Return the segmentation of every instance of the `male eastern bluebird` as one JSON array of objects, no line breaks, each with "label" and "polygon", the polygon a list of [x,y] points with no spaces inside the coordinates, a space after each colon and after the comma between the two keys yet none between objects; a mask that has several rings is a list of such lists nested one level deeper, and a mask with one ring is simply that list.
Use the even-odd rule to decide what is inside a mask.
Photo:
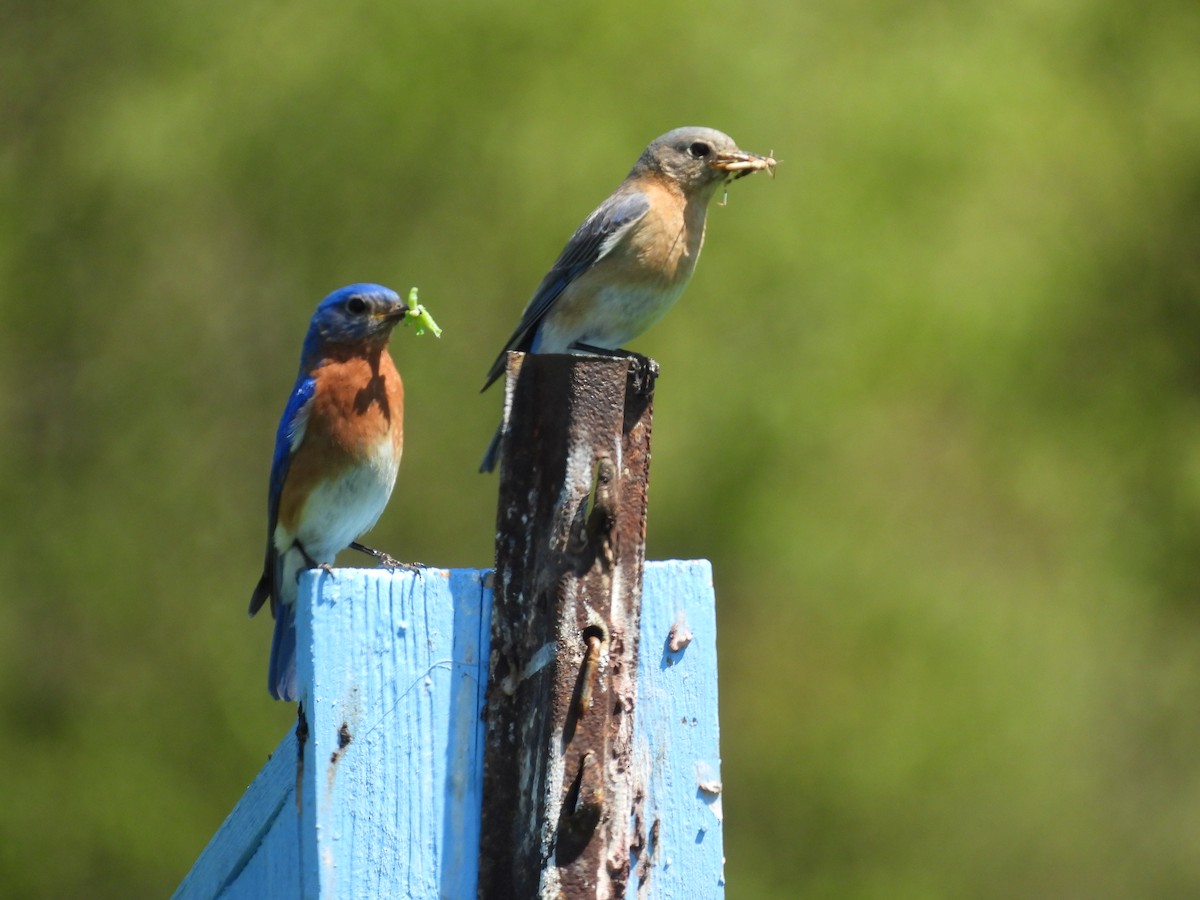
[{"label": "male eastern bluebird", "polygon": [[386,347],[393,328],[410,309],[393,290],[374,284],[353,284],[333,292],[318,305],[303,343],[299,374],[278,427],[268,496],[268,534],[263,574],[252,595],[248,611],[252,617],[269,597],[275,625],[270,657],[268,688],[274,699],[296,700],[296,640],[295,603],[300,570],[332,564],[337,554],[374,525],[388,502],[400,463],[403,440],[403,384]]},{"label": "male eastern bluebird", "polygon": [[[681,127],[662,135],[647,146],[621,185],[584,220],[538,287],[512,335],[490,369],[483,391],[505,371],[507,350],[540,353],[599,353],[616,350],[660,319],[680,295],[691,276],[703,243],[708,203],[724,183],[758,170],[773,170],[775,159],[742,152],[728,135],[707,127]],[[492,471],[498,458],[500,430],[496,431],[479,471]]]}]

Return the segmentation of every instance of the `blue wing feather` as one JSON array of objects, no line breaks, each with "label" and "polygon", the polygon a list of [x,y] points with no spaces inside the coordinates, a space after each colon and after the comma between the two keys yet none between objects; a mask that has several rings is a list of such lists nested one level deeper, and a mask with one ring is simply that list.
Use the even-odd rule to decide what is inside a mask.
[{"label": "blue wing feather", "polygon": [[614,244],[617,237],[644,216],[650,208],[650,198],[639,190],[630,190],[626,192],[618,191],[591,213],[568,242],[559,257],[543,279],[526,308],[517,327],[489,371],[483,390],[487,389],[505,370],[507,352],[511,350],[529,351],[532,347],[539,325],[567,286],[604,256]]},{"label": "blue wing feather", "polygon": [[263,575],[252,596],[248,613],[253,616],[267,599],[271,599],[272,615],[276,614],[277,595],[275,589],[278,573],[279,559],[274,543],[274,534],[277,523],[280,498],[290,465],[294,444],[307,422],[307,410],[315,391],[316,381],[310,374],[302,373],[294,386],[277,430],[270,480],[268,504],[268,526]]}]

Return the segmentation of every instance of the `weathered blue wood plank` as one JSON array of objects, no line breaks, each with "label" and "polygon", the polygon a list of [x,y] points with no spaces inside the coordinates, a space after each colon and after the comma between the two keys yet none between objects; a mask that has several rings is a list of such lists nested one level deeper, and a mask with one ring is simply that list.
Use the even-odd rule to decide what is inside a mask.
[{"label": "weathered blue wood plank", "polygon": [[296,744],[294,734],[288,734],[221,826],[173,896],[178,900],[208,900],[219,897],[232,899],[255,896],[250,883],[271,884],[291,896],[299,895],[299,851],[295,802]]},{"label": "weathered blue wood plank", "polygon": [[[417,575],[383,571],[318,573],[312,619],[297,618],[300,647],[312,645],[312,653],[298,655],[298,679],[311,733],[305,756],[302,818],[316,827],[302,829],[305,874],[318,878],[304,893],[325,898],[393,897],[398,898],[469,897],[475,889],[478,837],[466,823],[479,822],[479,791],[475,757],[480,738],[483,683],[478,662],[487,655],[482,626],[484,595],[480,574],[429,569]],[[463,829],[451,842],[446,835],[452,823]]]},{"label": "weathered blue wood plank", "polygon": [[450,756],[445,785],[446,808],[441,836],[443,871],[441,881],[441,898],[475,898],[478,875],[483,773],[482,764],[486,722],[482,720],[488,671],[492,590],[483,586],[491,572],[472,570],[450,570],[451,595],[455,598],[456,620],[453,651],[455,665],[451,679]]},{"label": "weathered blue wood plank", "polygon": [[638,676],[638,699],[635,720],[635,759],[644,800],[635,809],[632,872],[627,888],[627,900],[691,900],[724,897],[723,818],[720,773],[715,606],[711,566],[707,560],[654,562],[646,564],[643,584]]},{"label": "weathered blue wood plank", "polygon": [[[304,575],[298,602],[299,681],[309,727],[302,770],[298,772],[296,735],[287,735],[177,890],[179,900],[382,897],[459,899],[475,897],[478,864],[483,742],[482,707],[487,668],[491,591],[482,586],[486,571],[426,570],[424,574],[340,569]],[[647,562],[644,581],[635,743],[642,797],[633,823],[634,875],[629,882],[628,898],[670,900],[724,895],[717,712],[714,597],[708,562]]]},{"label": "weathered blue wood plank", "polygon": [[181,900],[248,898],[455,898],[475,896],[481,792],[482,694],[486,672],[490,592],[482,586],[483,572],[428,569],[421,573],[339,569],[303,575],[298,600],[298,680],[308,725],[302,769],[298,769],[296,736],[288,734],[174,895]]}]

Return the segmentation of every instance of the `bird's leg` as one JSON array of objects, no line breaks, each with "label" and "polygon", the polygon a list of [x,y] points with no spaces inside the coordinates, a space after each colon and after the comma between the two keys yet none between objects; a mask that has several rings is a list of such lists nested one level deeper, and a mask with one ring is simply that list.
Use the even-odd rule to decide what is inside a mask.
[{"label": "bird's leg", "polygon": [[376,559],[382,566],[393,569],[400,567],[402,564],[385,552],[367,546],[357,541],[352,541],[349,546],[350,549],[366,554]]},{"label": "bird's leg", "polygon": [[299,550],[308,569],[314,569],[318,568],[328,573],[332,574],[333,570],[329,563],[319,563],[309,554],[304,546],[298,540],[294,542],[294,546]]},{"label": "bird's leg", "polygon": [[570,349],[597,356],[609,358],[639,358],[640,354],[621,348],[605,348],[585,343],[581,341],[577,341],[570,344]]},{"label": "bird's leg", "polygon": [[608,358],[625,359],[633,359],[641,370],[650,372],[656,378],[659,373],[659,367],[656,361],[641,354],[621,348],[613,349],[603,348],[577,341],[572,343],[569,349]]},{"label": "bird's leg", "polygon": [[375,549],[354,541],[349,545],[350,549],[369,555],[376,559],[380,565],[391,570],[402,569],[409,571],[418,571],[426,567],[420,563],[407,563],[400,561],[383,551]]}]

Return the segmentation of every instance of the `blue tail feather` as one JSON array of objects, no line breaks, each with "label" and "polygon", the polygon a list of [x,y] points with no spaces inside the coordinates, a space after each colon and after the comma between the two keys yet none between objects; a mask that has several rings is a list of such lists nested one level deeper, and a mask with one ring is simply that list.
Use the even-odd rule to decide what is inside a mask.
[{"label": "blue tail feather", "polygon": [[500,453],[500,447],[503,430],[503,422],[497,428],[488,446],[480,466],[479,473],[486,474],[492,472],[495,468],[499,459]]},{"label": "blue tail feather", "polygon": [[273,698],[289,702],[297,700],[296,669],[296,650],[297,642],[294,604],[279,604],[277,609],[269,665],[268,688]]}]

